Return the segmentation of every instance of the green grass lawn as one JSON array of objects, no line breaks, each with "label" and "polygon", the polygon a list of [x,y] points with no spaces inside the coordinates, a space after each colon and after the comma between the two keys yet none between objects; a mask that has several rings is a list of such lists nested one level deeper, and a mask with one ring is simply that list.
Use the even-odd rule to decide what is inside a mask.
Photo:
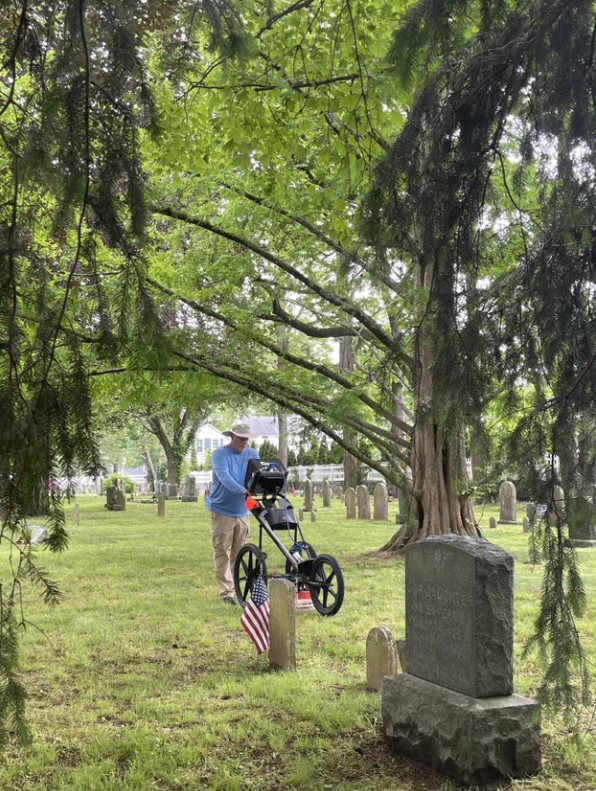
[{"label": "green grass lawn", "polygon": [[[28,716],[35,740],[27,749],[10,748],[0,767],[0,791],[96,791],[200,789],[280,789],[377,791],[452,788],[443,777],[422,766],[388,754],[382,741],[380,695],[366,691],[365,643],[370,627],[384,625],[400,638],[404,630],[404,560],[376,558],[373,553],[394,533],[394,523],[346,521],[342,505],[319,511],[317,522],[304,521],[304,534],[317,551],[335,555],[345,571],[346,597],[340,613],[331,619],[303,611],[297,615],[297,672],[272,673],[265,656],[259,657],[239,624],[240,610],[219,603],[212,566],[208,514],[203,504],[167,503],[165,518],[157,518],[157,506],[130,502],[125,513],[106,512],[101,498],[82,498],[80,526],[70,525],[70,549],[58,556],[40,550],[37,557],[63,590],[61,604],[50,611],[33,591],[27,593],[26,614],[30,622],[22,640],[22,672],[28,692]],[[541,570],[528,564],[527,539],[519,525],[486,530],[486,536],[512,553],[516,561],[516,691],[532,697],[541,679],[533,659],[520,660],[523,641],[530,634],[539,596]],[[596,790],[596,737],[588,729],[583,752],[573,750],[562,722],[551,718],[543,723],[544,772],[537,777],[512,783],[514,789]],[[579,551],[590,606],[579,627],[592,663],[596,657],[596,551]],[[283,566],[280,553],[272,548],[268,561],[270,571]],[[484,528],[495,511],[486,509],[480,513]]]}]

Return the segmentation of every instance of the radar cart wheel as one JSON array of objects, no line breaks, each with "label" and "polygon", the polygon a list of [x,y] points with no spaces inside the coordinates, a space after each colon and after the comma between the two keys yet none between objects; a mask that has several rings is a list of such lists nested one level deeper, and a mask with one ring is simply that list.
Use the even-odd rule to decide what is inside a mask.
[{"label": "radar cart wheel", "polygon": [[322,554],[313,559],[308,586],[311,593],[311,599],[315,608],[321,615],[332,616],[338,612],[343,602],[344,594],[344,581],[341,569],[335,558],[329,555]]},{"label": "radar cart wheel", "polygon": [[251,596],[253,586],[258,577],[262,577],[267,585],[267,577],[266,554],[256,546],[252,544],[246,544],[240,550],[236,558],[234,569],[234,581],[235,589],[238,601],[244,609]]}]

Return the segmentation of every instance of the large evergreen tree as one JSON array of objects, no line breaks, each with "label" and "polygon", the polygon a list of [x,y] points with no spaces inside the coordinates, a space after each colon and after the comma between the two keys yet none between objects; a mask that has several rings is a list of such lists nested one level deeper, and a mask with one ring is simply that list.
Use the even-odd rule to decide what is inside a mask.
[{"label": "large evergreen tree", "polygon": [[149,46],[165,40],[172,70],[189,61],[182,51],[194,25],[209,17],[213,39],[233,51],[243,44],[242,28],[231,5],[212,2],[145,3],[138,0],[102,0],[90,4],[82,0],[7,0],[0,4],[0,435],[2,454],[0,464],[0,541],[14,553],[14,576],[0,585],[0,744],[12,716],[11,730],[26,734],[22,715],[23,691],[15,677],[22,583],[26,577],[42,586],[44,598],[54,602],[58,590],[36,563],[29,546],[15,542],[24,520],[31,513],[44,515],[49,528],[49,549],[63,549],[67,543],[57,478],[71,475],[79,468],[92,472],[99,466],[88,377],[90,356],[113,360],[127,343],[137,341],[136,363],[159,364],[163,347],[159,319],[144,279],[146,264],[142,252],[146,214],[139,130],[158,131],[145,64]]}]

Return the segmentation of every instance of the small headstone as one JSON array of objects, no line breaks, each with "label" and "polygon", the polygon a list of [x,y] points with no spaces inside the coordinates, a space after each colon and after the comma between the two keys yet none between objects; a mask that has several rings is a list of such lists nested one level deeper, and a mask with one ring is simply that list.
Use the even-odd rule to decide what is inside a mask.
[{"label": "small headstone", "polygon": [[165,504],[166,498],[164,492],[160,491],[157,496],[158,517],[165,517]]},{"label": "small headstone", "polygon": [[522,523],[523,527],[523,533],[527,533],[531,532],[531,529],[529,520],[527,517],[523,517]]},{"label": "small headstone", "polygon": [[496,529],[497,527],[497,521],[495,517],[491,516],[489,520],[489,528],[492,529]]},{"label": "small headstone", "polygon": [[73,516],[73,520],[75,525],[79,525],[80,523],[80,505],[79,503],[75,503],[74,507]]},{"label": "small headstone", "polygon": [[304,486],[304,500],[303,511],[311,511],[313,507],[313,484],[311,480],[307,479]]},{"label": "small headstone", "polygon": [[501,483],[499,490],[499,501],[500,505],[499,524],[517,524],[517,510],[516,489],[514,484],[510,481],[505,481]]},{"label": "small headstone", "polygon": [[197,502],[198,500],[197,492],[196,487],[196,479],[192,476],[186,476],[183,486],[182,494],[181,499],[182,502]]},{"label": "small headstone", "polygon": [[374,505],[373,516],[374,521],[387,521],[389,517],[388,514],[388,492],[385,483],[380,482],[375,485],[373,496],[373,501]]},{"label": "small headstone", "polygon": [[537,517],[537,504],[532,502],[528,502],[526,509],[526,516],[527,516],[530,528],[534,527],[536,523]]},{"label": "small headstone", "polygon": [[295,670],[296,666],[296,589],[294,584],[285,578],[271,578],[269,585],[270,603],[270,638],[269,663],[273,668],[281,670]]},{"label": "small headstone", "polygon": [[328,479],[324,479],[323,482],[322,487],[323,507],[327,508],[331,507],[331,503],[332,495],[330,483]]},{"label": "small headstone", "polygon": [[313,509],[311,512],[311,522],[316,522],[317,520],[317,514],[316,509]]},{"label": "small headstone", "polygon": [[353,487],[348,487],[345,492],[345,497],[346,513],[347,519],[356,519],[356,493]]},{"label": "small headstone", "polygon": [[383,678],[388,675],[395,675],[398,671],[397,650],[394,638],[390,630],[385,627],[373,627],[368,633],[366,645],[367,680],[367,689],[376,691],[382,689]]},{"label": "small headstone", "polygon": [[370,520],[371,517],[370,512],[370,498],[368,489],[365,485],[361,484],[356,489],[358,519],[365,520]]}]

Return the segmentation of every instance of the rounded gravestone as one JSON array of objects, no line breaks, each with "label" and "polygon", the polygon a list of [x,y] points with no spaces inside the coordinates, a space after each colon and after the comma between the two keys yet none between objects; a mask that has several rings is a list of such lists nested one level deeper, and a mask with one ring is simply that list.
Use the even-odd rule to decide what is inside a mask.
[{"label": "rounded gravestone", "polygon": [[510,481],[503,481],[499,489],[499,499],[500,505],[499,524],[517,524],[517,510],[516,489],[514,484]]}]

